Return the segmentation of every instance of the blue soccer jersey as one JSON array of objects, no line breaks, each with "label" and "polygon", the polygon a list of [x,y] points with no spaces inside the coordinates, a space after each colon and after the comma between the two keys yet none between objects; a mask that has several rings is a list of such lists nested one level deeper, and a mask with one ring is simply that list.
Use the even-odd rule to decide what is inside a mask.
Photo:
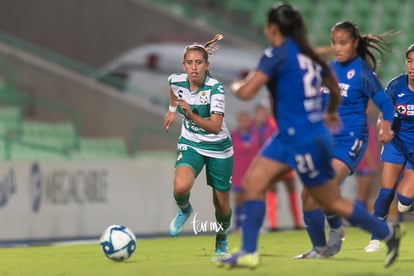
[{"label": "blue soccer jersey", "polygon": [[[400,152],[399,157],[414,163],[414,91],[410,90],[407,84],[407,74],[404,73],[396,77],[389,82],[386,88],[386,92],[392,100],[395,107],[394,121],[392,127],[395,135],[390,144],[391,144]],[[386,152],[385,149],[380,159],[392,163],[400,163],[395,159],[395,162],[392,161],[394,160],[384,159]]]},{"label": "blue soccer jersey", "polygon": [[[337,77],[341,91],[342,102],[338,110],[339,115],[343,121],[343,127],[341,131],[337,136],[353,136],[367,138],[368,132],[366,118],[366,109],[369,99],[372,98],[377,107],[381,108],[382,104],[376,99],[379,98],[384,99],[384,90],[375,73],[373,72],[362,58],[358,56],[352,60],[345,63],[341,63],[337,61],[332,61],[331,66]],[[380,111],[388,113],[388,119],[394,113],[389,109]],[[383,97],[377,97],[380,93]]]},{"label": "blue soccer jersey", "polygon": [[277,120],[278,125],[281,136],[288,139],[299,140],[310,133],[319,131],[324,128],[323,121],[322,101],[320,95],[320,90],[322,78],[321,75],[322,68],[308,57],[300,52],[298,47],[292,39],[286,39],[282,46],[266,49],[262,57],[257,69],[267,75],[269,79],[267,86],[274,103],[273,109],[274,115]]},{"label": "blue soccer jersey", "polygon": [[[391,102],[386,95],[382,86],[374,72],[360,56],[357,57],[345,63],[341,63],[335,60],[331,62],[331,66],[337,77],[341,91],[342,102],[338,109],[338,113],[340,116],[344,127],[339,132],[334,135],[334,140],[335,148],[334,157],[345,163],[349,168],[351,173],[355,170],[361,159],[366,149],[368,141],[368,130],[366,114],[366,108],[370,97],[375,104],[385,115],[388,120],[392,120],[393,112],[393,107]],[[324,95],[324,103],[327,99],[326,92]]]},{"label": "blue soccer jersey", "polygon": [[334,172],[330,162],[332,158],[332,139],[323,122],[322,99],[320,91],[322,79],[322,67],[307,56],[301,53],[298,47],[292,39],[286,39],[280,46],[266,49],[257,69],[267,75],[269,79],[267,86],[274,103],[273,110],[279,129],[279,133],[266,142],[260,154],[265,157],[278,162],[285,163],[295,168],[305,187],[323,184],[334,176]]}]

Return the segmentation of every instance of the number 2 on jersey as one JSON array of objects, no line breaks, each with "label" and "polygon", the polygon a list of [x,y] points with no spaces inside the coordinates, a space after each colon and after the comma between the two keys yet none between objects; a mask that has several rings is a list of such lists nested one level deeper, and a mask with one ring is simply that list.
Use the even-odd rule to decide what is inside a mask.
[{"label": "number 2 on jersey", "polygon": [[317,96],[320,92],[321,73],[320,75],[321,69],[322,69],[320,65],[315,63],[314,61],[307,56],[303,54],[299,53],[297,56],[300,69],[305,70],[305,74],[303,76],[303,81],[305,96],[308,98]]}]

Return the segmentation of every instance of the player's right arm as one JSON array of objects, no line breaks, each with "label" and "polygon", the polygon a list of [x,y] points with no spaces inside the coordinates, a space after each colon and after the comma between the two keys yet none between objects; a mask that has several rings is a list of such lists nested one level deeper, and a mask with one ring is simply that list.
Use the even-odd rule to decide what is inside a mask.
[{"label": "player's right arm", "polygon": [[339,116],[337,112],[337,109],[342,99],[341,97],[339,85],[336,78],[332,72],[330,72],[325,76],[323,78],[323,85],[328,88],[330,92],[329,95],[327,106],[325,114],[325,122],[328,128],[331,132],[336,133],[341,127],[341,121]]},{"label": "player's right arm", "polygon": [[176,101],[176,97],[173,92],[171,88],[169,90],[170,94],[170,98],[169,109],[166,114],[164,120],[164,126],[165,132],[167,132],[174,119],[176,111],[177,106]]},{"label": "player's right arm", "polygon": [[232,93],[233,93],[239,98],[243,100],[248,100],[254,97],[259,91],[261,87],[267,83],[269,79],[267,75],[262,72],[258,70],[254,72],[250,72],[244,79],[235,81],[230,85],[230,89]]}]

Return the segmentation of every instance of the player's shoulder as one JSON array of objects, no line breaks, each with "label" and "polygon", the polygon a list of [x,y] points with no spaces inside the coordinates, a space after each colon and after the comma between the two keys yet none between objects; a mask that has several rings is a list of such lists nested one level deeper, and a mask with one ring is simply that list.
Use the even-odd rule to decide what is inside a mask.
[{"label": "player's shoulder", "polygon": [[407,75],[408,74],[404,73],[399,75],[391,79],[388,83],[390,86],[390,84],[394,85],[398,84],[402,82],[406,82],[406,79]]},{"label": "player's shoulder", "polygon": [[175,73],[171,74],[168,78],[168,82],[171,84],[172,83],[182,82],[187,80],[187,74],[185,73]]},{"label": "player's shoulder", "polygon": [[379,83],[378,75],[376,73],[366,61],[359,57],[359,69],[361,77],[364,80],[371,81],[369,82]]},{"label": "player's shoulder", "polygon": [[406,79],[407,77],[406,73],[399,74],[401,75],[396,76],[389,81],[386,86],[386,90],[394,89],[394,88],[398,87],[398,86],[406,83]]},{"label": "player's shoulder", "polygon": [[214,77],[215,76],[207,75],[204,83],[205,85],[210,86],[222,85],[221,81]]},{"label": "player's shoulder", "polygon": [[222,93],[224,93],[224,87],[221,81],[214,77],[209,75],[207,75],[205,80],[204,82],[204,86],[206,87],[210,87],[213,92],[216,91]]}]

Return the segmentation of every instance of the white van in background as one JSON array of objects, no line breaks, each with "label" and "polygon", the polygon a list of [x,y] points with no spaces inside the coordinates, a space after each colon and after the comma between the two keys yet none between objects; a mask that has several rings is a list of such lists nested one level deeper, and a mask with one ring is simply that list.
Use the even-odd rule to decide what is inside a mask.
[{"label": "white van in background", "polygon": [[[129,50],[106,65],[101,70],[101,79],[105,76],[116,76],[124,79],[124,84],[121,88],[125,93],[147,98],[152,104],[163,106],[167,108],[169,100],[168,85],[168,76],[173,73],[178,73],[183,72],[182,64],[183,62],[183,50],[189,44],[179,43],[151,43]],[[220,80],[224,85],[226,89],[226,121],[230,128],[234,127],[237,112],[241,110],[253,110],[254,105],[265,102],[267,104],[268,100],[266,92],[261,93],[251,101],[245,102],[238,99],[228,91],[228,86],[231,82],[244,76],[250,71],[255,69],[262,54],[262,51],[247,50],[224,45],[220,45],[218,50],[214,56],[209,57],[209,68],[211,75]]]}]

